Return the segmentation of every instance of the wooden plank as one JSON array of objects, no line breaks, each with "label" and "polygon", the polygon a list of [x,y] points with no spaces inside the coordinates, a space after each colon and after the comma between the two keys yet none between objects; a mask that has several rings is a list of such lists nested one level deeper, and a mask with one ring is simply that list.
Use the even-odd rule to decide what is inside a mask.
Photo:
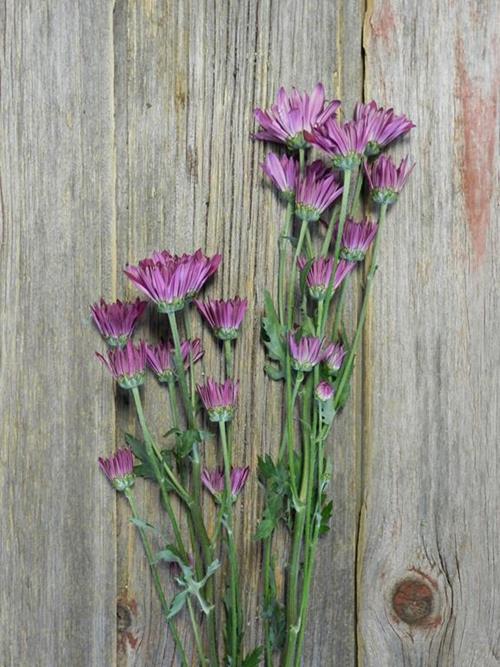
[{"label": "wooden plank", "polygon": [[499,432],[498,259],[500,232],[494,216],[495,154],[498,138],[498,3],[487,1],[480,3],[407,2],[403,0],[373,0],[368,6],[365,25],[366,95],[408,114],[418,125],[410,141],[397,149],[400,154],[410,151],[418,162],[410,184],[389,218],[381,255],[366,355],[371,362],[367,370],[365,427],[366,479],[360,559],[360,663],[376,667],[439,665],[443,667],[487,666],[499,665],[500,577],[497,556],[500,547],[498,438]]},{"label": "wooden plank", "polygon": [[0,68],[2,72],[0,167],[1,189],[1,378],[1,490],[2,494],[0,574],[0,663],[6,667],[87,665],[107,667],[115,663],[115,579],[114,496],[95,464],[99,453],[111,450],[114,437],[113,400],[101,390],[105,376],[92,357],[98,343],[89,323],[88,306],[104,289],[113,292],[114,272],[112,246],[114,218],[112,59],[112,3],[92,0],[82,3],[65,0],[56,3],[7,0],[0,8]]},{"label": "wooden plank", "polygon": [[[283,2],[171,2],[117,2],[115,17],[118,255],[120,264],[141,258],[157,247],[170,247],[182,252],[201,246],[208,252],[223,251],[225,260],[210,294],[249,296],[250,306],[246,329],[238,349],[236,368],[242,383],[241,400],[235,427],[239,437],[236,458],[255,467],[258,454],[278,448],[274,434],[279,423],[277,388],[262,377],[263,355],[259,338],[263,288],[274,288],[277,263],[276,243],[284,212],[263,182],[258,167],[266,148],[249,140],[254,127],[252,108],[270,103],[280,84],[311,88],[317,80],[323,80],[330,94],[345,92],[350,107],[361,92],[361,37],[362,3],[339,3],[290,0]],[[333,655],[342,666],[355,663],[354,561],[358,507],[358,467],[359,421],[354,411],[361,394],[352,401],[337,433],[336,456],[339,462],[334,482],[336,511],[335,529],[323,546],[318,572],[305,665],[330,664]],[[121,664],[155,666],[172,664],[172,644],[165,634],[152,591],[143,589],[147,577],[142,554],[131,533],[124,513],[119,520],[119,585],[131,623],[121,634]],[[239,535],[248,627],[245,644],[252,647],[261,634],[257,618],[260,583],[260,558],[257,545],[251,539],[260,510],[260,494],[254,478],[244,496]],[[145,392],[146,409],[157,434],[165,431],[164,398],[151,380]],[[205,364],[210,373],[218,374],[221,365],[212,342],[205,336],[208,351]],[[119,431],[133,426],[133,419],[126,403],[119,406]],[[156,499],[146,488],[139,501],[155,517]],[[166,325],[155,320],[152,333],[157,334]],[[215,453],[212,446],[207,448],[207,459],[212,463]],[[339,604],[331,604],[332,581]],[[344,25],[350,37],[341,38]]]}]

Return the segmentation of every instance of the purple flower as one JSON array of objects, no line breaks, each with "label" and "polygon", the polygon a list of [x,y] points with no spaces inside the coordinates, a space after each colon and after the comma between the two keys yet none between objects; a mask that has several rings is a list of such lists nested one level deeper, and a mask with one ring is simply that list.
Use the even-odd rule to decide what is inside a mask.
[{"label": "purple flower", "polygon": [[266,157],[264,162],[261,166],[262,169],[282,195],[285,200],[289,202],[293,202],[295,198],[295,193],[299,171],[299,164],[294,158],[286,155],[279,157],[273,153],[269,153]]},{"label": "purple flower", "polygon": [[198,392],[211,421],[218,422],[230,421],[233,417],[239,389],[239,381],[233,382],[233,379],[227,379],[222,383],[218,383],[209,378],[204,385],[197,385]]},{"label": "purple flower", "polygon": [[247,300],[236,297],[227,301],[221,300],[211,300],[205,303],[195,300],[197,308],[214,331],[215,335],[222,340],[229,340],[237,338],[239,329],[243,320],[247,307]]},{"label": "purple flower", "polygon": [[221,261],[221,256],[217,254],[210,258],[204,255],[200,249],[193,254],[185,254],[181,256],[172,255],[168,251],[154,252],[151,257],[140,261],[137,266],[128,266],[124,272],[136,287],[141,290],[152,300],[156,303],[160,312],[169,313],[182,309],[187,301],[196,295],[211,275],[215,273]]},{"label": "purple flower", "polygon": [[404,158],[397,168],[391,158],[382,154],[372,165],[365,164],[365,169],[368,179],[371,191],[373,201],[379,204],[391,204],[395,202],[399,194],[406,183],[409,176],[415,165],[409,166],[408,157]]},{"label": "purple flower", "polygon": [[343,228],[342,245],[340,253],[340,257],[347,260],[356,262],[363,260],[366,254],[377,233],[378,225],[366,219],[358,223],[352,219],[347,219]]},{"label": "purple flower", "polygon": [[311,132],[314,128],[321,125],[334,115],[341,103],[335,100],[325,105],[325,94],[323,85],[318,82],[310,96],[306,93],[300,93],[294,87],[289,95],[282,86],[278,92],[275,103],[268,109],[255,108],[254,113],[256,119],[260,125],[260,129],[253,137],[262,140],[285,144],[290,150],[305,149],[308,145],[304,138],[304,131]]},{"label": "purple flower", "polygon": [[131,336],[138,320],[142,315],[147,306],[147,301],[142,301],[138,298],[133,302],[122,302],[118,300],[114,303],[107,304],[102,297],[99,303],[95,303],[90,307],[94,323],[107,344],[112,347],[123,347]]},{"label": "purple flower", "polygon": [[[166,382],[175,378],[176,374],[174,351],[174,346],[171,342],[163,343],[163,342],[153,346],[148,344],[146,350],[147,360],[147,364],[155,374],[159,382]],[[181,352],[185,369],[189,369],[190,359],[194,363],[200,359],[203,355],[204,351],[201,344],[201,340],[197,338],[191,341],[186,340],[181,343]]]},{"label": "purple flower", "polygon": [[[309,267],[306,278],[306,282],[311,298],[318,300],[324,299],[330,282],[333,268],[333,257],[321,257],[313,259]],[[333,290],[337,289],[344,279],[355,267],[355,262],[342,259],[339,260],[336,270]],[[300,271],[304,271],[309,261],[304,256],[298,258],[297,263]]]},{"label": "purple flower", "polygon": [[321,381],[315,388],[315,396],[319,402],[326,402],[332,399],[335,393],[335,389],[329,382],[325,381]]},{"label": "purple flower", "polygon": [[[201,475],[201,480],[203,484],[216,499],[220,501],[223,495],[225,488],[224,469],[220,467],[212,470],[203,469]],[[244,487],[249,475],[250,469],[247,465],[246,467],[234,467],[231,471],[231,494],[234,501]]]},{"label": "purple flower", "polygon": [[321,160],[317,160],[307,167],[304,177],[299,177],[297,186],[296,199],[296,214],[301,220],[312,221],[318,221],[321,215],[342,192],[342,186],[333,172],[325,166]]},{"label": "purple flower", "polygon": [[311,133],[305,133],[306,139],[331,156],[334,168],[344,171],[353,170],[360,162],[367,146],[370,134],[370,118],[363,118],[359,120],[340,123],[334,119],[329,120],[322,126],[317,128]]},{"label": "purple flower", "polygon": [[107,368],[121,387],[125,389],[130,389],[142,385],[144,382],[146,362],[146,344],[143,340],[136,347],[130,339],[123,348],[119,347],[107,350],[107,358],[97,352],[96,355]]},{"label": "purple flower", "polygon": [[330,343],[325,347],[323,361],[327,369],[333,374],[337,373],[340,369],[344,360],[346,353],[342,344],[338,343]]},{"label": "purple flower", "polygon": [[324,352],[323,347],[323,339],[311,336],[304,336],[297,342],[293,333],[288,333],[288,344],[293,368],[298,371],[307,372],[313,369],[322,360]]},{"label": "purple flower", "polygon": [[405,115],[397,116],[392,109],[378,108],[375,100],[367,104],[357,103],[355,108],[354,115],[354,120],[360,120],[365,117],[369,119],[370,130],[368,143],[365,153],[368,156],[375,156],[379,154],[383,148],[393,141],[407,133],[416,126]]},{"label": "purple flower", "polygon": [[119,491],[124,491],[134,485],[134,476],[133,472],[134,460],[133,455],[131,450],[127,448],[120,448],[111,457],[107,459],[99,457],[98,462],[99,466],[115,489]]}]

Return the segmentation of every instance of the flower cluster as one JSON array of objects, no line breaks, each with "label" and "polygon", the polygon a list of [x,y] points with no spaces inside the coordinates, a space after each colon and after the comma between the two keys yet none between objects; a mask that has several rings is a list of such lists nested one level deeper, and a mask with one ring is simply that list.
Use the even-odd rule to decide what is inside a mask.
[{"label": "flower cluster", "polygon": [[[224,469],[220,466],[212,470],[204,468],[201,475],[202,483],[209,492],[213,495],[217,502],[221,502],[225,489]],[[247,465],[246,467],[233,467],[230,474],[231,488],[231,495],[234,501],[243,489],[250,474],[250,469]]]}]

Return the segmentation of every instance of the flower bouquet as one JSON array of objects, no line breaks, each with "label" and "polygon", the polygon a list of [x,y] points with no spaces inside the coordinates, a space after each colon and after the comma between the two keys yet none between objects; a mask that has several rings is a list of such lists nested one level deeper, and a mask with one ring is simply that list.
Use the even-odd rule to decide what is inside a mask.
[{"label": "flower bouquet", "polygon": [[[253,538],[262,543],[262,646],[244,648],[244,626],[238,554],[234,538],[234,509],[251,471],[233,456],[234,435],[231,423],[239,398],[239,382],[234,376],[234,350],[248,305],[246,298],[201,301],[198,295],[217,270],[222,256],[207,257],[201,250],[183,256],[160,250],[124,270],[131,283],[156,306],[164,324],[164,340],[154,343],[132,341],[134,328],[148,306],[146,301],[106,303],[103,299],[91,307],[93,320],[108,347],[106,355],[97,355],[121,388],[132,395],[141,433],[124,435],[126,445],[98,463],[114,488],[129,502],[132,521],[141,539],[163,615],[175,645],[180,665],[190,665],[191,648],[182,643],[175,623],[180,613],[188,615],[197,665],[239,667],[272,666],[299,667],[302,663],[310,591],[320,538],[329,528],[333,505],[327,494],[330,477],[328,442],[337,416],[346,404],[377,265],[378,250],[389,206],[396,201],[412,169],[407,157],[397,166],[382,152],[393,141],[411,131],[412,121],[374,103],[357,103],[352,120],[340,121],[340,101],[326,102],[323,85],[317,84],[310,95],[281,88],[271,108],[254,110],[259,128],[253,138],[281,146],[280,153],[268,153],[261,167],[284,202],[284,220],[278,248],[279,259],[277,294],[263,294],[262,336],[267,358],[266,375],[282,385],[283,428],[275,443],[275,454],[260,457],[257,472],[263,491],[264,509]],[[164,448],[148,426],[140,390],[148,369],[164,387],[169,407],[169,446]],[[196,371],[203,354],[201,339],[192,337],[190,310],[196,309],[217,340],[224,358],[224,376],[217,380]],[[165,522],[155,527],[143,517],[133,492],[137,479],[158,486]],[[354,328],[350,332],[343,318],[347,292],[354,271],[364,271],[363,297]],[[285,591],[277,591],[275,572],[275,534],[281,525],[290,536]],[[216,520],[210,527],[203,513],[202,491],[211,495],[216,507]],[[219,466],[209,470],[203,465],[205,448],[216,448]],[[173,599],[167,599],[163,582],[168,572],[178,589]],[[185,513],[187,530],[182,531],[172,499],[176,498]],[[324,159],[309,158],[313,149],[324,153]]]}]

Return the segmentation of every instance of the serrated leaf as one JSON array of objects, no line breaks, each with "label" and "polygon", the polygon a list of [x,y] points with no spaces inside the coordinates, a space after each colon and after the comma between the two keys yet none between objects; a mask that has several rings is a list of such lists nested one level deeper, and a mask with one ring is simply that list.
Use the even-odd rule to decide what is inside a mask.
[{"label": "serrated leaf", "polygon": [[156,477],[153,469],[150,464],[146,460],[144,462],[138,465],[134,466],[134,474],[139,477],[147,479],[156,480]]},{"label": "serrated leaf", "polygon": [[336,412],[333,399],[326,401],[318,401],[318,409],[321,422],[329,426],[333,422]]},{"label": "serrated leaf", "polygon": [[277,521],[273,520],[273,518],[269,517],[268,518],[264,518],[259,522],[256,530],[254,540],[263,540],[270,536],[277,524]]},{"label": "serrated leaf", "polygon": [[137,527],[143,530],[151,530],[156,533],[158,534],[158,529],[154,526],[152,524],[148,523],[137,517],[131,517],[129,522],[133,524]]},{"label": "serrated leaf", "polygon": [[270,359],[277,361],[285,362],[285,348],[283,338],[283,328],[280,323],[271,297],[266,289],[264,296],[264,307],[265,315],[262,320],[263,333],[264,343],[267,349],[268,355]]},{"label": "serrated leaf", "polygon": [[169,608],[167,616],[168,619],[171,619],[181,611],[185,604],[187,599],[188,591],[185,590],[178,593],[173,600]]},{"label": "serrated leaf", "polygon": [[168,563],[182,563],[182,559],[179,556],[177,552],[176,554],[170,546],[156,553],[154,557],[154,563],[157,563],[161,561],[164,561]]},{"label": "serrated leaf", "polygon": [[127,444],[139,460],[143,461],[147,461],[147,455],[145,446],[144,442],[138,439],[130,433],[125,433],[125,440]]},{"label": "serrated leaf", "polygon": [[252,652],[245,657],[242,664],[242,667],[258,667],[261,660],[264,647],[260,646],[255,648]]}]

